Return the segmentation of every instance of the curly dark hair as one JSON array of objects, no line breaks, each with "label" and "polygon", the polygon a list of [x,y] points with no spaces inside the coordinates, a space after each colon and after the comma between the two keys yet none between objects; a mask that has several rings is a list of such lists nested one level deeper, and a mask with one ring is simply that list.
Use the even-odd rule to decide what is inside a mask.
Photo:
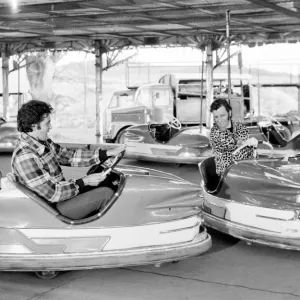
[{"label": "curly dark hair", "polygon": [[226,99],[222,98],[221,98],[214,100],[210,107],[210,112],[212,112],[219,109],[223,105],[228,113],[232,110],[232,108]]},{"label": "curly dark hair", "polygon": [[17,117],[17,127],[20,132],[31,132],[32,130],[32,125],[36,124],[40,124],[47,116],[53,112],[53,109],[50,104],[47,103],[39,100],[30,100],[30,101],[22,105],[18,112]]}]

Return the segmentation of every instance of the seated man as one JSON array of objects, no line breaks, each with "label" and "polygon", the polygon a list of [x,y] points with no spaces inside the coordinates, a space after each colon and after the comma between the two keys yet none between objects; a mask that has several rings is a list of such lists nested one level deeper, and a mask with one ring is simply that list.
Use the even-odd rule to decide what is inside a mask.
[{"label": "seated man", "polygon": [[[216,169],[217,175],[221,176],[229,165],[234,161],[253,158],[254,154],[253,146],[257,146],[258,141],[253,137],[250,138],[250,134],[246,126],[240,123],[236,123],[232,121],[232,108],[226,99],[217,99],[210,105],[210,111],[213,115],[214,123],[210,133],[210,141],[215,159]],[[242,145],[246,147],[242,149],[235,154],[235,150]]]},{"label": "seated man", "polygon": [[[48,133],[51,128],[51,114],[53,110],[49,104],[38,100],[32,100],[27,103],[23,104],[18,112],[17,119],[18,130],[21,132],[21,136],[12,156],[11,168],[16,182],[21,183],[51,203],[56,203],[64,201],[68,201],[83,191],[85,186],[96,186],[107,177],[101,173],[92,174],[79,179],[66,181],[62,172],[61,165],[66,166],[84,167],[94,165],[104,161],[110,156],[115,156],[125,149],[123,145],[107,151],[99,149],[92,151],[80,149],[75,150],[67,149],[55,143],[48,137]],[[73,203],[81,208],[74,218],[79,219],[88,215],[101,206],[101,204],[105,199],[99,199],[98,203],[82,205],[85,198],[81,197],[81,203]]]}]

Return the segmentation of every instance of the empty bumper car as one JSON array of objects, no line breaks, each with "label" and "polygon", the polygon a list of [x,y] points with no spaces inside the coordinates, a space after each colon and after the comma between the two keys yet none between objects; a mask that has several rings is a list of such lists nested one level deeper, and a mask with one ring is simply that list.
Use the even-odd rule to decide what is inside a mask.
[{"label": "empty bumper car", "polygon": [[19,138],[19,133],[17,129],[17,124],[13,122],[6,122],[1,116],[0,118],[0,152],[13,152]]},{"label": "empty bumper car", "polygon": [[199,127],[195,126],[195,127],[182,128],[180,122],[174,117],[171,116],[162,123],[138,125],[129,127],[125,132],[125,137],[124,141],[127,145],[126,157],[141,160],[152,161],[176,164],[196,164],[208,157],[212,155],[212,150],[209,141],[209,131],[204,126],[201,131]]}]

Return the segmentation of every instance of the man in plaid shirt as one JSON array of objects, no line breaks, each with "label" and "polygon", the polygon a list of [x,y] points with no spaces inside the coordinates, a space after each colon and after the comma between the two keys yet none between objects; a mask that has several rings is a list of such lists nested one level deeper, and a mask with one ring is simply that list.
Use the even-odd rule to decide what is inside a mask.
[{"label": "man in plaid shirt", "polygon": [[[32,100],[27,103],[22,105],[17,115],[18,130],[22,133],[17,146],[13,153],[11,165],[15,181],[23,184],[51,203],[55,203],[68,200],[82,192],[85,186],[96,186],[107,177],[101,173],[92,174],[79,179],[66,181],[62,172],[61,165],[65,166],[84,167],[93,165],[105,161],[108,157],[117,155],[126,148],[123,145],[107,151],[99,149],[92,151],[80,149],[74,150],[64,148],[54,142],[48,137],[48,133],[51,128],[51,114],[53,110],[49,104],[38,100]],[[104,199],[99,199],[99,203],[94,204],[100,206]]]}]

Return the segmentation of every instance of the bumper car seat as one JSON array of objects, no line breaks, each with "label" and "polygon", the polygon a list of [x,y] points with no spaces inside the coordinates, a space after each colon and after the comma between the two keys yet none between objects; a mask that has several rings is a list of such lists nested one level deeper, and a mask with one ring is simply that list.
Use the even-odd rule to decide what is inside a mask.
[{"label": "bumper car seat", "polygon": [[52,203],[41,197],[36,193],[24,185],[20,183],[16,182],[15,176],[11,173],[7,173],[7,178],[14,184],[16,188],[20,190],[29,197],[43,207],[57,216],[58,213],[68,218],[73,220],[77,220],[85,218],[97,212],[104,207],[114,194],[114,190],[112,188],[103,186],[94,188],[84,193],[82,193],[73,198],[63,201],[56,203]]},{"label": "bumper car seat", "polygon": [[269,138],[269,142],[275,146],[283,147],[287,145],[287,141],[274,126],[273,124],[268,130]]},{"label": "bumper car seat", "polygon": [[215,161],[214,157],[208,157],[210,158],[204,160],[200,165],[200,172],[201,172],[204,183],[205,189],[206,189],[208,193],[215,194],[219,191],[221,181],[222,177],[218,175],[217,176],[216,169]]}]

